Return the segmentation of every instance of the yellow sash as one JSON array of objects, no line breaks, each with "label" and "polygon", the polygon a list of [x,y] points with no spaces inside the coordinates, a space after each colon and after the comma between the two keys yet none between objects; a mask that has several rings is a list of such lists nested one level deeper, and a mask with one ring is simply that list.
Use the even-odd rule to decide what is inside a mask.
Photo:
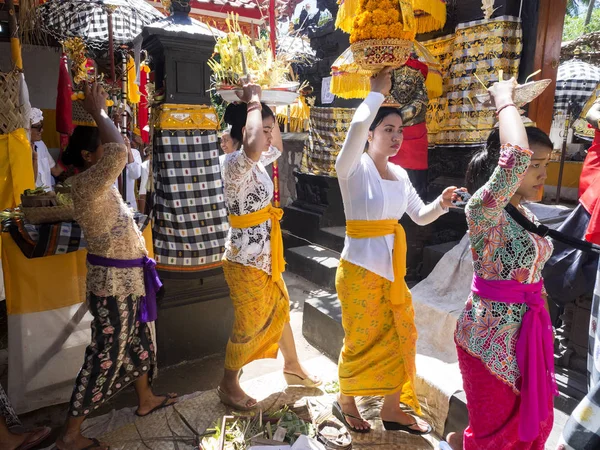
[{"label": "yellow sash", "polygon": [[392,304],[400,304],[404,303],[408,289],[404,279],[406,275],[406,259],[407,247],[405,231],[395,218],[388,220],[348,220],[346,223],[346,232],[349,237],[357,239],[372,238],[381,237],[393,234],[395,235],[394,242],[393,258],[394,280],[392,284],[390,295]]},{"label": "yellow sash", "polygon": [[270,205],[262,209],[253,213],[238,216],[229,214],[229,218],[230,226],[239,229],[252,227],[265,222],[270,219],[272,223],[270,236],[271,244],[271,269],[273,280],[276,282],[282,279],[281,275],[285,269],[284,250],[280,222],[283,216],[283,210]]}]

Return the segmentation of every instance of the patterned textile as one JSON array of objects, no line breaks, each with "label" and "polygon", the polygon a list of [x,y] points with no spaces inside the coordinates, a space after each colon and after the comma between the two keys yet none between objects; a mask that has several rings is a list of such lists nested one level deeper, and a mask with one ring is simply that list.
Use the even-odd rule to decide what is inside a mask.
[{"label": "patterned textile", "polygon": [[7,395],[2,387],[0,383],[0,416],[6,420],[6,423],[9,428],[16,425],[22,425],[12,406],[9,400]]},{"label": "patterned textile", "polygon": [[88,308],[94,318],[91,324],[92,340],[85,353],[84,363],[77,377],[70,404],[69,415],[76,417],[85,416],[97,409],[113,396],[147,372],[151,383],[156,366],[155,351],[148,324],[139,322],[138,318],[139,297],[135,295],[123,297],[99,297],[88,291],[87,300]]},{"label": "patterned textile", "polygon": [[557,80],[554,107],[555,111],[567,112],[569,101],[573,102],[575,108],[582,108],[591,96],[593,95],[600,80],[600,68],[579,60],[574,59],[563,63],[558,67]]},{"label": "patterned textile", "polygon": [[155,256],[158,269],[192,273],[220,266],[227,232],[229,228],[219,164],[216,132],[204,130],[163,130],[154,131],[154,176],[156,193],[155,218],[153,229]]},{"label": "patterned textile", "polygon": [[498,380],[478,358],[472,356],[457,345],[457,352],[459,365],[463,378],[463,386],[467,399],[469,414],[469,425],[463,435],[463,450],[544,450],[553,425],[553,402],[551,398],[548,399],[549,416],[540,425],[540,433],[534,441],[528,442],[519,441],[519,414],[520,396],[504,383]]},{"label": "patterned textile", "polygon": [[522,47],[522,32],[520,19],[508,16],[459,24],[453,36],[447,36],[421,43],[440,61],[444,83],[444,93],[440,98],[430,100],[428,108],[427,120],[429,131],[429,140],[431,144],[472,144],[485,142],[495,122],[495,110],[480,104],[474,95],[485,92],[474,73],[485,83],[489,85],[497,80],[499,68],[504,71],[505,76],[517,76],[518,72]]},{"label": "patterned textile", "polygon": [[266,358],[276,358],[279,347],[278,343],[281,338],[285,324],[290,321],[289,295],[284,280],[274,283],[270,275],[259,269],[224,260],[223,267],[226,280],[230,288],[230,295],[234,309],[234,321],[232,333],[226,348],[225,369],[230,370],[238,370],[254,360]]},{"label": "patterned textile", "polygon": [[301,172],[321,175],[336,176],[335,167],[335,163],[337,156],[341,150],[355,110],[351,108],[332,108],[310,107],[310,115],[309,136],[304,148],[301,166]]},{"label": "patterned textile", "polygon": [[[254,161],[247,156],[243,148],[226,156],[223,171],[227,207],[232,216],[244,216],[247,220],[249,214],[256,213],[271,205],[274,192],[274,185],[265,167],[277,160],[281,156],[281,152],[276,148],[271,146],[268,151],[262,153],[258,162]],[[272,274],[272,249],[271,232],[276,230],[272,225],[272,219],[265,220],[261,223],[243,227],[232,219],[230,231],[227,239],[225,256],[227,260],[260,269],[268,274]],[[278,268],[284,271],[284,266]]]},{"label": "patterned textile", "polygon": [[386,395],[401,392],[400,401],[420,414],[420,407],[415,390],[417,333],[414,321],[414,311],[409,291],[403,304],[393,304],[390,300],[391,282],[363,268],[341,259],[336,278],[336,287],[342,310],[342,323],[345,334],[344,345],[341,352],[338,367],[341,392],[346,395],[356,396],[375,395]]},{"label": "patterned textile", "polygon": [[600,263],[597,272],[591,311],[588,344],[588,376],[589,392],[572,413],[564,429],[559,443],[558,450],[569,450],[592,449],[600,448],[600,328],[598,324],[600,316]]},{"label": "patterned textile", "polygon": [[[143,236],[134,221],[132,209],[124,203],[122,196],[114,185],[114,181],[122,173],[127,161],[127,147],[112,143],[103,145],[104,153],[102,157],[95,165],[73,177],[71,193],[74,207],[74,217],[87,237],[87,249],[92,254],[112,259],[128,260],[141,258],[148,255]],[[134,294],[145,295],[143,270],[139,268],[115,269],[117,268],[94,266],[88,263],[87,279],[87,290],[101,296],[125,296]]]},{"label": "patterned textile", "polygon": [[[87,243],[80,226],[77,222],[65,222],[50,224],[33,225],[18,219],[14,219],[3,222],[3,229],[9,232],[14,240],[27,258],[33,258],[49,256],[74,252],[87,247]],[[134,219],[139,229],[143,232],[147,225],[149,220],[148,216],[135,212]]]},{"label": "patterned textile", "polygon": [[38,21],[43,30],[49,33],[60,41],[70,37],[82,37],[88,46],[94,49],[108,48],[108,20],[107,11],[109,7],[115,6],[113,14],[113,37],[115,44],[129,44],[139,35],[144,27],[164,17],[159,11],[142,0],[120,0],[116,1],[94,0],[52,0],[40,5],[38,9]]},{"label": "patterned textile", "polygon": [[[504,208],[516,191],[524,177],[531,160],[531,151],[507,145],[502,150],[498,166],[489,181],[473,195],[466,208],[466,212],[475,274],[486,280],[516,280],[522,283],[535,283],[541,279],[541,272],[553,249],[550,240],[527,232],[521,227],[505,212]],[[511,304],[494,302],[471,293],[464,310],[458,320],[455,336],[457,344],[473,356],[481,359],[490,372],[513,389],[517,394],[520,374],[516,358],[516,344],[523,316],[527,309],[526,304]],[[530,220],[535,221],[535,216],[526,210]]]}]

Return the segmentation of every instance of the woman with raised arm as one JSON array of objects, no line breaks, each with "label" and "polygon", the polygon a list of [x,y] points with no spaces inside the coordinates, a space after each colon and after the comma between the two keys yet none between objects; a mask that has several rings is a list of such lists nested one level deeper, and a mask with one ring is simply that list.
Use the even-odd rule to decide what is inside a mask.
[{"label": "woman with raised arm", "polygon": [[465,206],[474,265],[472,292],[458,321],[455,336],[459,363],[466,395],[470,422],[461,442],[460,436],[449,436],[448,440],[455,449],[497,449],[543,450],[553,424],[553,397],[557,392],[553,368],[553,336],[541,271],[553,250],[549,240],[526,231],[504,210],[509,203],[532,221],[536,220],[534,215],[522,205],[524,201],[537,199],[543,187],[553,143],[538,128],[526,131],[513,98],[516,80],[494,83],[490,90],[499,118],[499,132],[493,131],[484,150],[473,158],[468,171],[468,180],[476,180],[488,161],[496,169]]},{"label": "woman with raised arm", "polygon": [[336,161],[336,169],[340,185],[346,217],[346,239],[336,279],[336,288],[342,308],[342,323],[345,333],[344,345],[339,360],[340,395],[333,407],[333,414],[354,432],[369,432],[370,424],[362,419],[355,403],[355,396],[386,396],[380,415],[386,430],[401,430],[414,434],[428,434],[432,426],[400,410],[400,402],[412,408],[417,414],[421,412],[415,389],[416,330],[411,296],[404,279],[406,272],[406,240],[404,231],[398,221],[406,212],[418,225],[427,225],[446,212],[452,200],[456,198],[455,187],[449,187],[431,204],[425,205],[410,182],[406,170],[387,161],[400,150],[403,125],[398,108],[380,107],[391,88],[390,69],[386,69],[371,78],[371,92],[356,111],[342,149]]},{"label": "woman with raised arm", "polygon": [[77,377],[69,408],[69,415],[65,428],[55,445],[61,450],[104,449],[109,448],[94,439],[88,439],[81,434],[81,426],[86,417],[127,386],[133,383],[138,397],[137,416],[146,416],[159,409],[173,404],[176,400],[174,395],[155,396],[150,385],[155,372],[156,360],[149,324],[156,319],[156,293],[161,285],[154,269],[154,261],[148,258],[144,240],[133,218],[133,211],[125,204],[113,181],[120,175],[127,161],[128,150],[121,135],[104,109],[107,96],[101,85],[86,86],[84,106],[94,119],[98,127],[76,127],[63,157],[63,162],[77,166],[82,172],[72,178],[72,195],[76,220],[84,233],[88,249],[86,286],[88,308],[93,317],[91,325],[92,340],[86,351],[83,365]]},{"label": "woman with raised arm", "polygon": [[229,213],[230,229],[223,261],[223,268],[233,304],[235,318],[232,332],[226,351],[224,376],[218,388],[219,397],[224,404],[239,410],[250,410],[256,405],[256,401],[245,393],[239,383],[240,370],[249,362],[263,358],[275,358],[280,347],[284,358],[284,375],[288,384],[315,387],[322,383],[318,378],[310,376],[299,362],[289,319],[290,306],[288,292],[282,276],[284,270],[283,243],[279,221],[284,213],[271,205],[275,186],[264,168],[281,156],[282,142],[273,112],[269,107],[261,103],[261,88],[257,85],[249,83],[243,87],[242,104],[235,108],[243,108],[238,117],[246,117],[243,122],[236,121],[232,129],[232,136],[243,136],[243,145],[240,150],[227,154],[223,169],[224,192]]}]

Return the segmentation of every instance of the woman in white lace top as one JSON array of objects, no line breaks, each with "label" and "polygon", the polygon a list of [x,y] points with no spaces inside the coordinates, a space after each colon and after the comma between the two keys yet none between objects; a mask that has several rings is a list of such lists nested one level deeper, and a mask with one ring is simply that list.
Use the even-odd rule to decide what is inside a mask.
[{"label": "woman in white lace top", "polygon": [[227,241],[223,264],[226,279],[230,288],[235,317],[232,333],[227,347],[224,376],[217,391],[223,403],[240,410],[247,410],[256,406],[256,401],[245,394],[239,383],[239,374],[243,366],[254,360],[264,358],[275,358],[280,347],[284,358],[284,375],[288,384],[317,386],[321,381],[306,372],[299,362],[289,321],[289,295],[281,275],[284,266],[282,241],[279,221],[282,216],[282,210],[271,206],[274,188],[270,177],[265,168],[281,155],[282,142],[273,112],[260,102],[261,89],[258,85],[249,84],[243,87],[242,104],[229,106],[237,111],[229,116],[235,118],[231,131],[232,135],[243,135],[243,147],[226,156],[223,171],[225,193],[231,227]]}]

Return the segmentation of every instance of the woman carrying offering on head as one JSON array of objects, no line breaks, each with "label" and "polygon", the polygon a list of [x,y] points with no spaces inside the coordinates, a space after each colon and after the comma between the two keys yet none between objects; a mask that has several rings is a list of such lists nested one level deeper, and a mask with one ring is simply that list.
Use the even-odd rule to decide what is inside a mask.
[{"label": "woman carrying offering on head", "polygon": [[284,270],[283,245],[279,222],[283,211],[272,206],[274,185],[264,168],[281,156],[282,142],[273,112],[261,102],[261,87],[248,82],[243,88],[241,116],[244,120],[232,126],[231,134],[233,138],[242,137],[243,145],[240,150],[227,154],[223,169],[224,191],[229,213],[230,229],[223,262],[223,267],[234,308],[234,325],[226,351],[224,376],[217,391],[223,403],[239,410],[250,410],[256,405],[256,401],[245,393],[239,383],[240,370],[251,361],[263,358],[275,358],[280,347],[284,358],[284,375],[288,384],[314,387],[322,384],[319,379],[309,375],[299,362],[292,332],[289,322],[289,297],[282,275]]},{"label": "woman carrying offering on head", "polygon": [[342,149],[336,161],[336,169],[340,185],[346,217],[346,239],[336,279],[336,288],[342,308],[342,323],[345,333],[344,345],[339,360],[340,395],[333,408],[334,415],[355,432],[369,432],[370,424],[362,419],[355,403],[354,396],[385,396],[381,417],[386,430],[401,430],[414,434],[427,434],[432,430],[429,424],[402,411],[400,402],[412,408],[417,414],[421,412],[415,389],[416,330],[411,295],[404,279],[406,272],[406,239],[404,231],[398,221],[406,212],[418,225],[427,225],[443,215],[456,197],[455,187],[449,187],[431,204],[425,205],[411,184],[405,170],[387,161],[401,148],[403,123],[398,108],[381,107],[391,88],[390,69],[386,68],[371,79],[371,92],[356,111]]},{"label": "woman carrying offering on head", "polygon": [[83,365],[77,377],[69,408],[69,415],[65,428],[56,444],[59,450],[104,449],[109,448],[94,439],[85,438],[81,433],[81,426],[86,417],[127,386],[133,383],[138,397],[137,416],[146,416],[159,409],[172,405],[176,400],[174,395],[155,396],[150,386],[156,368],[155,349],[148,324],[156,319],[156,294],[161,285],[154,268],[154,261],[149,258],[142,235],[133,218],[133,212],[124,202],[113,182],[127,164],[128,150],[121,135],[104,109],[107,95],[100,85],[86,86],[84,108],[94,117],[97,127],[76,127],[63,156],[64,163],[74,165],[82,172],[71,179],[74,215],[86,238],[88,251],[86,288],[88,309],[92,315],[92,340],[86,351]]},{"label": "woman carrying offering on head", "polygon": [[525,200],[537,200],[543,187],[552,147],[549,137],[537,128],[525,128],[513,99],[516,80],[496,82],[490,89],[499,119],[499,130],[493,131],[488,140],[487,147],[472,158],[466,179],[477,191],[465,206],[474,266],[472,292],[458,321],[455,338],[470,420],[462,446],[459,436],[448,436],[453,448],[543,450],[553,424],[553,396],[557,393],[553,365],[553,335],[541,271],[553,251],[549,239],[527,232],[504,209],[510,203],[532,222],[536,217],[522,205]]}]

